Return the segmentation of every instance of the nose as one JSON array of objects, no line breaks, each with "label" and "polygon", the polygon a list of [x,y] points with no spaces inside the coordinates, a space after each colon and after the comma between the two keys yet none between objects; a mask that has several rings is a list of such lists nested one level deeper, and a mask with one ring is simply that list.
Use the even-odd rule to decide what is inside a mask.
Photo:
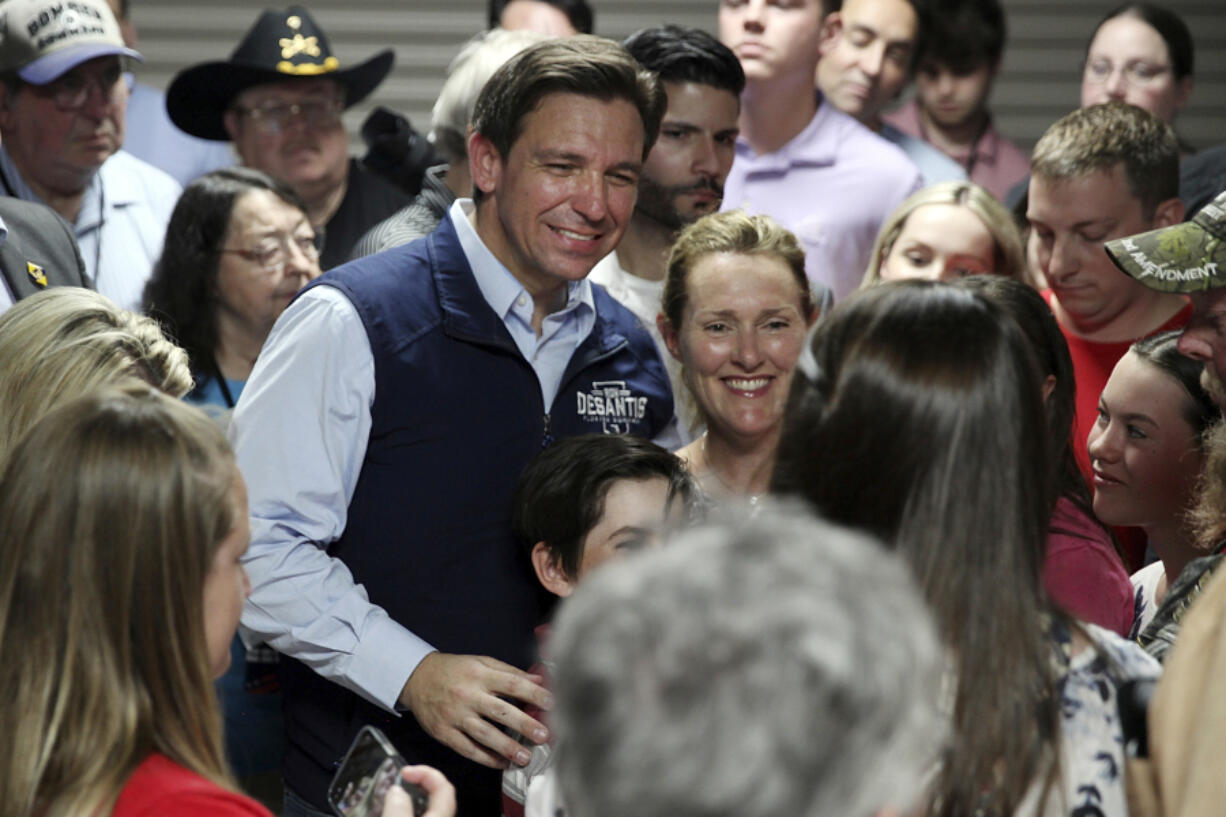
[{"label": "nose", "polygon": [[1047,264],[1042,264],[1044,250],[1040,249],[1040,268],[1048,279],[1064,277],[1078,271],[1080,267],[1078,251],[1074,241],[1070,237],[1058,236],[1052,240],[1050,248],[1047,252]]},{"label": "nose", "polygon": [[755,328],[738,333],[734,362],[747,371],[751,371],[761,365],[762,359],[758,336]]},{"label": "nose", "polygon": [[1118,456],[1116,424],[1109,422],[1104,426],[1097,422],[1092,427],[1087,437],[1087,452],[1092,461],[1114,462]]},{"label": "nose", "polygon": [[935,88],[938,96],[944,98],[952,95],[954,88],[953,76],[951,72],[947,70],[941,70],[937,77],[935,84]]},{"label": "nose", "polygon": [[1113,69],[1104,83],[1104,89],[1109,99],[1114,100],[1121,100],[1125,97],[1128,87],[1127,80],[1123,68]]},{"label": "nose", "polygon": [[112,85],[107,85],[104,78],[90,78],[85,84],[86,96],[81,110],[89,116],[95,119],[105,118],[112,110],[122,93],[126,93],[126,88],[121,89],[122,81],[118,81]]},{"label": "nose", "polygon": [[302,285],[319,276],[321,272],[317,261],[301,249],[295,241],[289,241],[284,272],[286,277],[300,277],[305,279]]},{"label": "nose", "polygon": [[747,30],[758,32],[762,31],[764,27],[763,20],[763,16],[765,0],[751,0],[742,7],[743,27]]},{"label": "nose", "polygon": [[600,223],[608,216],[608,196],[607,183],[601,174],[593,172],[586,174],[582,174],[577,182],[577,186],[571,199],[571,207],[590,223]]},{"label": "nose", "polygon": [[884,43],[877,43],[869,47],[860,50],[859,66],[862,72],[871,79],[877,78],[881,73],[885,56]]},{"label": "nose", "polygon": [[693,159],[692,170],[695,174],[710,177],[715,177],[719,175],[720,165],[717,146],[712,136],[706,136],[700,140],[700,144],[696,148],[696,153]]}]

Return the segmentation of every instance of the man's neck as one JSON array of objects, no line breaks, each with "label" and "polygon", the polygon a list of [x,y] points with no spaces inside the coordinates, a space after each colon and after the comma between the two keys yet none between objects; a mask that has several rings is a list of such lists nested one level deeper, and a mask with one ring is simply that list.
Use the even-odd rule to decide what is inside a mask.
[{"label": "man's neck", "polygon": [[1118,313],[1105,319],[1093,317],[1083,318],[1068,312],[1059,301],[1058,295],[1053,295],[1051,304],[1054,313],[1060,324],[1075,335],[1091,342],[1104,343],[1128,342],[1151,334],[1170,320],[1188,303],[1182,296],[1145,289],[1126,307]]},{"label": "man's neck", "polygon": [[20,180],[45,204],[52,209],[69,223],[75,225],[81,211],[86,193],[92,180],[97,173],[97,169],[82,176],[75,175],[70,178],[39,179],[38,174],[30,172],[28,163],[22,160],[23,154],[6,150],[9,159],[20,176]]},{"label": "man's neck", "polygon": [[984,131],[988,118],[986,110],[981,110],[957,125],[941,125],[930,117],[921,105],[918,109],[924,139],[946,154],[964,153],[976,143]]},{"label": "man's neck", "polygon": [[811,72],[807,78],[800,74],[790,77],[783,77],[770,81],[749,82],[742,97],[742,107],[739,122],[741,135],[757,154],[770,153],[786,145],[807,127],[818,111],[818,99]]},{"label": "man's neck", "polygon": [[320,229],[326,226],[338,209],[347,191],[348,171],[348,163],[339,180],[328,179],[309,185],[299,185],[294,189],[304,201],[308,218],[313,228]]},{"label": "man's neck", "polygon": [[74,193],[59,193],[27,180],[30,187],[43,202],[63,218],[71,225],[75,224],[82,208],[84,199],[84,190]]},{"label": "man's neck", "polygon": [[476,203],[472,212],[467,216],[478,237],[486,247],[524,288],[533,299],[533,314],[531,320],[531,327],[538,338],[543,334],[543,321],[550,315],[563,309],[567,302],[567,287],[565,283],[542,287],[516,273],[510,258],[511,250],[500,241],[494,240],[497,233],[492,235],[482,229],[482,225],[488,219],[495,220],[499,218],[494,202],[491,198],[487,197]]},{"label": "man's neck", "polygon": [[865,115],[854,117],[863,125],[875,133],[880,133],[883,127],[883,121],[879,114],[874,114],[870,115],[866,114]]},{"label": "man's neck", "polygon": [[668,255],[676,235],[675,231],[636,210],[630,225],[616,249],[618,263],[627,273],[642,279],[652,281],[662,281],[666,275]]}]

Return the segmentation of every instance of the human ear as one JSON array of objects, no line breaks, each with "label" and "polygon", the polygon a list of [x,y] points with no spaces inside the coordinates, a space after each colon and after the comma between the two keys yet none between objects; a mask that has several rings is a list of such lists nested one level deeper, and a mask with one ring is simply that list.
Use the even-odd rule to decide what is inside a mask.
[{"label": "human ear", "polygon": [[531,553],[531,559],[534,570],[542,586],[555,595],[565,598],[572,594],[574,589],[574,584],[562,569],[554,555],[544,541],[539,541],[534,546]]},{"label": "human ear", "polygon": [[843,29],[843,24],[840,11],[835,11],[826,16],[821,26],[818,49],[820,56],[825,56],[836,46]]},{"label": "human ear", "polygon": [[474,130],[469,133],[467,144],[470,174],[475,188],[485,194],[495,193],[500,179],[502,167],[502,157],[490,140],[478,131]]},{"label": "human ear", "polygon": [[1153,222],[1153,229],[1170,226],[1181,223],[1184,219],[1185,208],[1181,199],[1175,197],[1162,202],[1156,207]]},{"label": "human ear", "polygon": [[678,336],[676,329],[668,318],[662,313],[658,313],[656,320],[658,329],[670,354],[679,362],[684,362],[682,359]]}]

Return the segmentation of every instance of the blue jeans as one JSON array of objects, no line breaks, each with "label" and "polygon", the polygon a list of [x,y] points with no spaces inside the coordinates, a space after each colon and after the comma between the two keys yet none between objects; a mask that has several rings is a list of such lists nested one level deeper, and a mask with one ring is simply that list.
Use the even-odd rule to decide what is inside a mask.
[{"label": "blue jeans", "polygon": [[321,811],[310,805],[286,786],[284,790],[284,797],[282,817],[336,817],[329,811]]}]

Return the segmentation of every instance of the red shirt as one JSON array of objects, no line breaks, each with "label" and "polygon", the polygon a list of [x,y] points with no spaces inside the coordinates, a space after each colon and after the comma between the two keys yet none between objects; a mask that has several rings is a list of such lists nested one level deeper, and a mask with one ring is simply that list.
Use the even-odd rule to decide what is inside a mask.
[{"label": "red shirt", "polygon": [[1049,597],[1075,618],[1107,628],[1124,637],[1128,636],[1134,619],[1134,598],[1132,584],[1106,530],[1068,499],[1061,496],[1054,510],[1048,535],[1043,573],[1043,585]]},{"label": "red shirt", "polygon": [[188,770],[161,754],[155,753],[145,759],[132,774],[118,797],[112,817],[227,817],[272,817],[269,811],[254,800],[222,788],[201,776]]}]

